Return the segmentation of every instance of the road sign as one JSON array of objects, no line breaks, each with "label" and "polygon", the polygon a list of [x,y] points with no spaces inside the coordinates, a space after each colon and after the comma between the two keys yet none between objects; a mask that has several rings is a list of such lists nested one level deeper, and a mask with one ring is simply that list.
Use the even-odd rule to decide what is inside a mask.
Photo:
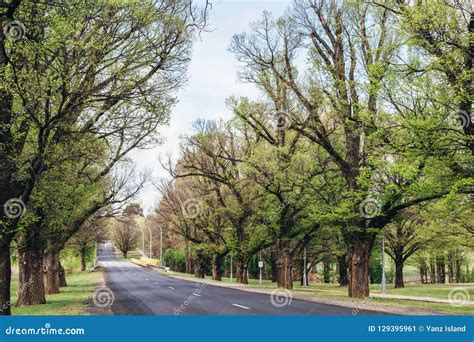
[{"label": "road sign", "polygon": [[263,261],[259,261],[258,263],[258,267],[261,268],[263,268]]}]

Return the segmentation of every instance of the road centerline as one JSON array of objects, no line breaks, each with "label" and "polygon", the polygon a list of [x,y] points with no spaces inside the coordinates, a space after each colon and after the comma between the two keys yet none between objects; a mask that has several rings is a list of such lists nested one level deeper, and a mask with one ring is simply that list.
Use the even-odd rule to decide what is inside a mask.
[{"label": "road centerline", "polygon": [[243,309],[250,310],[250,308],[245,306],[233,303],[232,305]]}]

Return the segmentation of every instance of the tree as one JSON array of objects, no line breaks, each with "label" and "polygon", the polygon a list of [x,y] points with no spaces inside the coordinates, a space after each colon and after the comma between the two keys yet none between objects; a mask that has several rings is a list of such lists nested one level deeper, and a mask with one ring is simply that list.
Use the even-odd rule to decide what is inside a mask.
[{"label": "tree", "polygon": [[395,288],[404,288],[403,270],[406,260],[421,248],[422,244],[427,242],[418,235],[420,227],[423,223],[417,216],[415,213],[406,212],[400,215],[390,224],[386,226],[383,232],[385,238],[387,242],[385,251],[395,263]]},{"label": "tree", "polygon": [[473,96],[472,77],[474,48],[472,37],[474,30],[474,20],[470,1],[437,1],[421,1],[409,6],[403,1],[394,2],[393,6],[387,7],[401,19],[401,28],[408,33],[412,44],[418,47],[420,51],[426,58],[417,60],[417,64],[408,66],[413,72],[418,73],[444,74],[445,80],[439,83],[449,97],[445,103],[452,103],[451,114],[457,115],[458,125],[465,135],[465,146],[469,148],[474,156],[474,123],[472,117],[472,106]]},{"label": "tree", "polygon": [[129,251],[136,248],[138,239],[137,229],[139,229],[137,224],[135,220],[137,216],[142,216],[143,211],[139,205],[135,203],[131,203],[124,209],[122,217],[116,218],[113,228],[113,234],[114,242],[117,247],[121,252],[124,258],[126,258]]},{"label": "tree", "polygon": [[259,200],[260,194],[252,188],[251,181],[244,175],[245,171],[241,169],[241,161],[253,153],[252,137],[248,140],[252,132],[244,132],[245,139],[234,129],[230,123],[198,121],[194,124],[197,132],[194,136],[187,137],[182,145],[182,159],[177,163],[175,170],[168,161],[167,169],[174,178],[198,178],[194,184],[196,189],[200,189],[196,184],[208,184],[211,190],[202,190],[202,192],[211,192],[215,195],[214,205],[221,206],[218,214],[221,218],[232,230],[226,242],[227,247],[222,252],[219,261],[223,263],[223,258],[229,252],[233,253],[236,266],[237,282],[248,283],[248,263],[251,257],[263,247],[266,239],[263,235],[261,225],[257,225],[253,217],[255,205]]},{"label": "tree", "polygon": [[91,249],[92,247],[91,243],[95,242],[98,243],[103,243],[107,240],[108,234],[108,223],[107,218],[94,217],[88,219],[81,227],[77,233],[73,237],[70,242],[71,245],[77,249],[81,258],[81,271],[85,271],[87,262],[86,260],[87,254]]},{"label": "tree", "polygon": [[[265,13],[261,21],[252,25],[253,33],[236,35],[232,42],[231,49],[245,66],[244,78],[252,80],[261,80],[269,72],[287,87],[299,106],[284,113],[291,128],[326,151],[345,182],[345,189],[341,200],[334,209],[340,218],[334,217],[334,222],[342,227],[344,238],[349,250],[349,296],[364,297],[369,295],[368,276],[369,259],[377,233],[401,211],[414,205],[446,196],[450,191],[470,191],[459,187],[459,178],[466,177],[452,172],[448,159],[438,158],[429,151],[416,150],[421,154],[411,153],[406,147],[406,141],[430,140],[427,134],[416,137],[421,124],[427,125],[426,118],[429,112],[437,110],[432,105],[423,107],[397,107],[393,112],[389,107],[390,101],[383,101],[385,93],[384,83],[398,79],[392,64],[401,44],[391,26],[392,16],[390,10],[382,7],[356,6],[348,1],[336,4],[321,1],[310,0],[297,2],[289,16],[275,20]],[[305,50],[311,61],[308,66],[308,75],[318,75],[303,80],[295,57],[299,49]],[[433,138],[439,146],[445,136],[439,135]],[[444,177],[431,177],[435,170]],[[440,126],[447,125],[442,121],[435,121]]]},{"label": "tree", "polygon": [[[40,177],[51,165],[50,156],[57,146],[79,137],[97,138],[107,142],[104,146],[110,147],[110,163],[104,163],[102,171],[97,175],[98,180],[110,173],[112,167],[132,149],[145,147],[158,141],[155,131],[166,120],[174,98],[171,94],[183,81],[189,56],[190,43],[195,32],[205,24],[207,5],[202,13],[189,1],[180,1],[164,4],[152,0],[143,5],[134,4],[120,5],[112,2],[91,6],[80,1],[54,6],[43,6],[36,3],[16,0],[4,5],[7,10],[1,19],[17,19],[30,28],[29,34],[18,42],[1,38],[2,62],[1,66],[2,90],[0,97],[2,103],[1,130],[2,155],[5,159],[1,182],[2,203],[7,203],[8,199],[18,199],[27,206]],[[1,243],[7,248],[2,248],[1,298],[2,314],[8,314],[10,271],[9,245],[19,228],[20,216],[12,218],[2,212]]]}]

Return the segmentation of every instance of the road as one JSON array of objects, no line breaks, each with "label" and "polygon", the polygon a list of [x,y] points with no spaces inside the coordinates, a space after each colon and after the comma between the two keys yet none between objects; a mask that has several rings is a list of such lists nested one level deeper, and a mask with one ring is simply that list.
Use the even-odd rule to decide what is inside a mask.
[{"label": "road", "polygon": [[[344,307],[293,299],[281,297],[276,300],[273,296],[273,305],[270,294],[256,293],[227,288],[178,279],[163,275],[117,258],[113,251],[111,243],[102,245],[102,251],[99,257],[100,264],[104,268],[106,284],[113,294],[114,299],[111,307],[113,314],[118,315],[239,315],[352,315],[353,308]],[[357,315],[381,315],[384,313],[365,310],[358,310]]]}]

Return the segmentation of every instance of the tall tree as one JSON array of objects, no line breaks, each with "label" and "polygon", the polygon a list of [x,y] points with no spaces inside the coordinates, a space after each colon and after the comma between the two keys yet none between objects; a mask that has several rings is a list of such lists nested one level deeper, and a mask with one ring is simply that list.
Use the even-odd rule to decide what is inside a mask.
[{"label": "tall tree", "polygon": [[[253,79],[259,79],[269,71],[288,87],[298,104],[298,110],[290,110],[285,114],[293,129],[326,151],[345,182],[345,198],[337,205],[346,243],[349,249],[349,296],[364,297],[369,295],[368,266],[377,231],[381,229],[395,217],[400,211],[413,205],[441,197],[458,187],[455,180],[447,181],[443,189],[435,184],[442,180],[426,176],[436,170],[446,173],[445,180],[451,171],[440,160],[438,167],[433,167],[436,161],[427,153],[420,157],[394,150],[393,145],[399,146],[408,139],[417,139],[413,130],[396,130],[398,121],[406,120],[404,113],[411,113],[411,108],[404,108],[400,116],[393,116],[383,100],[384,82],[395,77],[392,66],[400,45],[390,24],[393,20],[390,10],[382,7],[358,6],[350,2],[330,3],[323,1],[309,0],[295,3],[289,17],[273,20],[268,14],[264,14],[263,19],[252,26],[253,33],[237,35],[232,42],[231,49],[245,66],[245,70],[253,75]],[[303,65],[295,59],[298,49],[305,49],[311,61],[307,66],[313,77],[301,78]],[[432,108],[417,108],[416,115],[424,115]]]},{"label": "tall tree", "polygon": [[[29,28],[27,35],[19,41],[7,40],[2,35],[2,89],[7,89],[0,95],[5,104],[2,108],[2,149],[7,161],[0,185],[2,196],[6,196],[4,203],[9,199],[20,199],[20,203],[28,204],[38,179],[50,166],[49,156],[62,141],[80,136],[92,136],[107,142],[106,146],[110,148],[110,163],[105,165],[99,179],[109,173],[113,165],[132,149],[149,146],[159,140],[154,130],[166,122],[170,107],[174,102],[172,91],[182,84],[189,59],[189,51],[194,32],[205,24],[207,9],[198,10],[192,2],[186,1],[119,4],[111,1],[99,4],[76,1],[54,5],[15,0],[8,4],[4,18],[21,20],[23,26]],[[20,219],[7,217],[2,212],[1,243],[7,248],[2,248],[1,306],[8,307],[10,274],[8,247],[16,233]],[[7,308],[1,313],[10,314]],[[14,118],[13,109],[19,114]]]}]

